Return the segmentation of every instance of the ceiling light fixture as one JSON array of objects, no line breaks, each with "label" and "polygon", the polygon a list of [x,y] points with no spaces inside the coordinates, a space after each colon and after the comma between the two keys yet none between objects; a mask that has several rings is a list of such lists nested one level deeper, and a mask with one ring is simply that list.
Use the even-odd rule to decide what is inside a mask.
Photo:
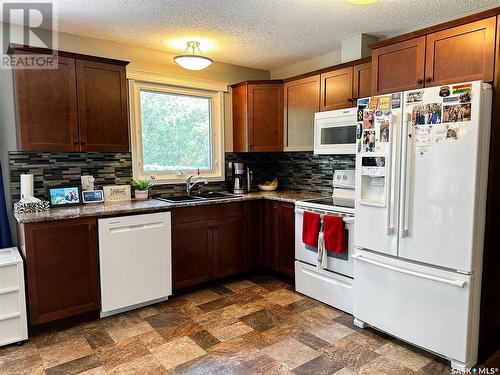
[{"label": "ceiling light fixture", "polygon": [[349,3],[359,5],[365,5],[374,3],[378,1],[379,0],[345,0]]},{"label": "ceiling light fixture", "polygon": [[201,51],[199,47],[200,43],[193,41],[189,41],[185,50],[184,54],[174,57],[174,61],[182,67],[186,69],[193,70],[200,70],[204,69],[214,62],[213,60],[207,57],[201,55]]}]

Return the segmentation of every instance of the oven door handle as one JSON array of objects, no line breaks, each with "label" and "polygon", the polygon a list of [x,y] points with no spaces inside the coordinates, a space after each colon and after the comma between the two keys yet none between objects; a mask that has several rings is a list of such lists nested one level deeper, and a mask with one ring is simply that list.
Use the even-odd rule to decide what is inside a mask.
[{"label": "oven door handle", "polygon": [[[295,213],[299,214],[303,214],[306,211],[320,214],[321,215],[330,215],[332,214],[326,211],[314,209],[310,209],[298,208],[296,206],[295,211]],[[344,223],[349,224],[354,223],[355,218],[352,216],[343,216]],[[343,215],[336,215],[338,216],[342,216]]]}]

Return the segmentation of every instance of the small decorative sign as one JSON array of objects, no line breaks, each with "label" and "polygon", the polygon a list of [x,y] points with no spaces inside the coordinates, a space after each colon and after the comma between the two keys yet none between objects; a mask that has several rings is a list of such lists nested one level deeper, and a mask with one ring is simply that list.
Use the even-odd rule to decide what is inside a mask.
[{"label": "small decorative sign", "polygon": [[131,189],[130,185],[112,185],[110,186],[104,186],[103,191],[104,189],[104,198],[105,202],[111,202],[124,201],[131,200]]}]

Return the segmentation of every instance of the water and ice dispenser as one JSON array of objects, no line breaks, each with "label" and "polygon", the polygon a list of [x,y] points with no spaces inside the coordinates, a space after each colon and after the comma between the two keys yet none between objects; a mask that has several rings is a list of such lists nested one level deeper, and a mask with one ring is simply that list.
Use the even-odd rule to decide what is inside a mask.
[{"label": "water and ice dispenser", "polygon": [[386,184],[387,186],[386,177],[386,156],[361,156],[361,196],[360,203],[362,204],[379,206],[383,207],[386,203]]}]

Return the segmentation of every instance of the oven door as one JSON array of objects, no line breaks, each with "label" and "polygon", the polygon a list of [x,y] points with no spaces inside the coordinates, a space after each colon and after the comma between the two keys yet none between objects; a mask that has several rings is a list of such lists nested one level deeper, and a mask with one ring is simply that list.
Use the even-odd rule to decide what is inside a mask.
[{"label": "oven door", "polygon": [[333,272],[352,278],[354,273],[354,263],[352,257],[351,257],[354,250],[354,216],[345,216],[338,213],[328,211],[314,208],[314,209],[301,206],[295,206],[295,256],[296,260],[315,266],[318,264],[317,257],[317,249],[306,246],[302,241],[303,215],[304,211],[308,211],[331,216],[344,216],[346,235],[346,251],[341,254],[328,253],[328,263],[326,269]]},{"label": "oven door", "polygon": [[355,114],[352,109],[347,110],[333,111],[316,113],[314,125],[314,154],[356,154],[356,130],[357,124]]}]

